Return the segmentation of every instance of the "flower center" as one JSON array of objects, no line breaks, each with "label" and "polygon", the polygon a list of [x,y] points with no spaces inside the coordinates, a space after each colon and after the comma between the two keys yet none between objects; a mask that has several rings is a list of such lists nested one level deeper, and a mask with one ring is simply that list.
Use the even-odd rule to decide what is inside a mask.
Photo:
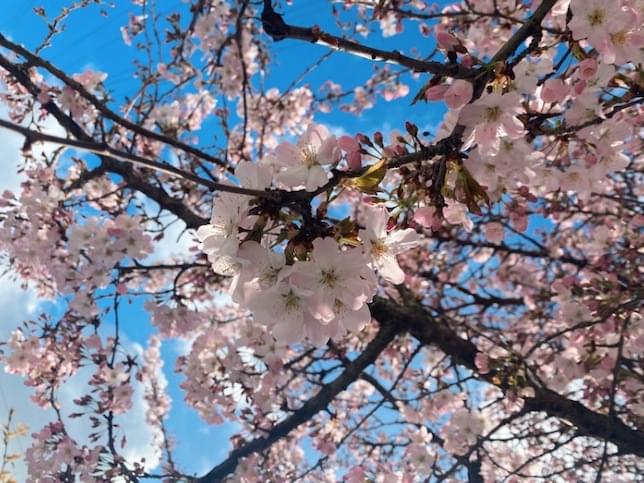
[{"label": "flower center", "polygon": [[508,152],[512,152],[514,147],[513,143],[509,141],[506,139],[505,139],[501,141],[501,149]]},{"label": "flower center", "polygon": [[612,42],[616,45],[623,45],[626,43],[627,35],[626,31],[622,30],[611,35],[611,38]]},{"label": "flower center", "polygon": [[334,268],[327,270],[322,270],[320,276],[320,282],[321,284],[330,288],[334,288],[337,283],[339,279]]},{"label": "flower center", "polygon": [[302,149],[301,153],[304,164],[309,168],[319,164],[318,157],[317,159],[317,154],[311,146],[307,146]]},{"label": "flower center", "polygon": [[601,9],[597,8],[596,8],[588,14],[587,17],[589,24],[594,27],[595,26],[601,25],[604,21],[604,13]]},{"label": "flower center", "polygon": [[371,253],[373,257],[377,259],[385,255],[388,251],[387,245],[385,244],[383,239],[377,239],[375,240],[371,240]]},{"label": "flower center", "polygon": [[498,120],[500,116],[502,111],[501,111],[500,107],[496,106],[494,107],[488,107],[485,113],[487,122],[488,121],[494,121]]},{"label": "flower center", "polygon": [[334,306],[334,310],[335,314],[339,314],[344,311],[345,305],[341,300],[335,299]]},{"label": "flower center", "polygon": [[274,285],[276,282],[279,274],[282,268],[270,266],[262,273],[260,277],[260,281],[264,284],[269,285]]},{"label": "flower center", "polygon": [[288,289],[290,290],[286,293],[282,294],[283,303],[284,307],[287,312],[298,310],[300,305],[300,298],[294,293],[292,289]]}]

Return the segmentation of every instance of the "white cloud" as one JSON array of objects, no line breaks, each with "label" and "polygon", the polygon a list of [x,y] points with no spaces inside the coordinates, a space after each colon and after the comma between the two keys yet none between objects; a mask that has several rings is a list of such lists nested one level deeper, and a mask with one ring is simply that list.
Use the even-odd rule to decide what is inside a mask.
[{"label": "white cloud", "polygon": [[185,259],[186,254],[191,253],[189,249],[196,244],[194,240],[196,233],[192,230],[186,230],[186,226],[183,221],[178,219],[164,232],[164,236],[159,242],[154,242],[154,246],[152,254],[147,261],[150,262],[160,262],[169,260],[170,258]]}]

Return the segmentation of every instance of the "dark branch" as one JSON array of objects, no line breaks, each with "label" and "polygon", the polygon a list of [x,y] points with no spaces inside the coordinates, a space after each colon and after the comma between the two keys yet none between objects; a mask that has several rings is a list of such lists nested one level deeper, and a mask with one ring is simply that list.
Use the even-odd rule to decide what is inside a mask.
[{"label": "dark branch", "polygon": [[420,60],[404,55],[397,51],[387,51],[367,46],[351,40],[323,32],[317,27],[310,28],[297,26],[286,23],[281,16],[273,10],[270,0],[265,0],[262,21],[264,30],[275,42],[290,38],[314,43],[345,52],[374,61],[396,64],[409,68],[416,72],[425,72],[438,75],[464,79],[474,77],[478,71],[456,64],[445,64],[438,62]]},{"label": "dark branch", "polygon": [[319,412],[328,406],[338,394],[359,378],[362,372],[377,359],[380,354],[394,338],[400,330],[394,323],[381,323],[379,332],[358,357],[346,365],[341,375],[325,386],[314,396],[306,402],[303,406],[277,425],[265,436],[255,439],[232,451],[229,457],[223,462],[215,467],[202,477],[197,480],[201,483],[214,483],[222,481],[225,477],[233,473],[242,458],[267,449],[274,443],[302,424],[310,420]]},{"label": "dark branch", "polygon": [[212,163],[224,168],[228,168],[227,163],[196,148],[171,137],[151,131],[133,122],[118,115],[118,114],[106,107],[105,103],[89,92],[85,88],[81,83],[70,77],[51,63],[36,55],[18,44],[12,42],[0,33],[0,45],[7,48],[26,59],[30,65],[41,67],[48,71],[62,81],[95,107],[104,117],[144,137],[155,140],[176,148],[198,158]]},{"label": "dark branch", "polygon": [[[621,452],[644,456],[644,433],[627,425],[617,418],[595,412],[578,402],[568,399],[549,389],[533,384],[534,397],[525,397],[525,405],[530,411],[543,412],[549,416],[566,420],[576,426],[579,434],[601,439],[606,439],[617,446]],[[378,298],[371,305],[371,311],[374,318],[384,324],[396,324],[404,327],[423,344],[436,346],[455,361],[473,371],[478,372],[474,360],[479,349],[471,342],[461,338],[442,321],[438,320],[420,306],[400,306],[393,302]],[[479,374],[480,378],[505,390],[509,388],[503,382],[499,383],[493,371],[487,374]]]}]

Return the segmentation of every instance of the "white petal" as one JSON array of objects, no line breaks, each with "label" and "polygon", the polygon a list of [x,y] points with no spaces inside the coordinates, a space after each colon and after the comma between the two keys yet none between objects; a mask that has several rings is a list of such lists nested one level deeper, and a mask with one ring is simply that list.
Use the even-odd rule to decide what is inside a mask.
[{"label": "white petal", "polygon": [[421,241],[421,236],[413,229],[409,228],[404,230],[397,230],[390,233],[387,237],[386,244],[389,248],[389,252],[392,254],[397,254],[406,251],[419,245]]},{"label": "white petal", "polygon": [[403,271],[398,264],[394,256],[387,255],[383,255],[378,261],[378,270],[380,275],[386,280],[394,284],[399,284],[404,282],[405,276]]},{"label": "white petal", "polygon": [[314,191],[318,188],[325,185],[328,181],[328,177],[326,171],[320,166],[316,165],[311,167],[308,171],[307,175],[306,186],[305,186],[307,191]]},{"label": "white petal", "polygon": [[298,147],[292,144],[287,142],[283,142],[278,145],[275,149],[275,156],[279,165],[284,166],[299,166],[302,162],[301,153]]},{"label": "white petal", "polygon": [[275,176],[276,181],[283,184],[288,187],[294,188],[302,186],[306,183],[308,175],[309,170],[304,166],[293,166],[295,167],[290,167],[279,173]]}]

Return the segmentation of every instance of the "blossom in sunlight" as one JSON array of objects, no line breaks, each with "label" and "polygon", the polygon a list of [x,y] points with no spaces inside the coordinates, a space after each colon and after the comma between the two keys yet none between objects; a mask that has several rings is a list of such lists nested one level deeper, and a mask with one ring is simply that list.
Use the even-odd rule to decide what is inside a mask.
[{"label": "blossom in sunlight", "polygon": [[322,323],[327,323],[334,319],[339,311],[351,310],[357,311],[372,299],[374,288],[368,279],[362,275],[367,262],[362,256],[359,250],[351,249],[343,251],[335,240],[331,238],[319,238],[313,241],[313,249],[311,253],[311,262],[299,262],[294,265],[294,269],[308,285],[313,293],[308,305],[309,312]]},{"label": "blossom in sunlight", "polygon": [[480,153],[494,155],[499,151],[501,137],[506,136],[512,139],[517,139],[525,134],[523,125],[517,116],[521,111],[521,97],[515,92],[504,94],[494,93],[483,96],[473,103],[466,106],[460,111],[459,120],[466,128],[464,135],[467,147],[476,144]]},{"label": "blossom in sunlight", "polygon": [[[239,238],[240,228],[247,229],[252,228],[254,217],[248,215],[250,197],[234,193],[222,192],[214,199],[211,219],[209,224],[201,226],[197,231],[197,236],[201,244],[201,250],[208,255],[214,271],[223,275],[231,275],[237,272],[240,265],[237,255],[239,247]],[[258,190],[262,190],[270,185],[272,181],[272,174],[267,166],[248,162],[240,162],[235,171],[235,175],[243,187]]]},{"label": "blossom in sunlight", "polygon": [[207,254],[215,272],[227,275],[235,272],[238,267],[238,263],[236,257],[239,245],[238,236],[240,226],[245,218],[248,207],[248,198],[233,193],[220,193],[214,203],[210,224],[199,227],[197,234],[202,252]]},{"label": "blossom in sunlight", "polygon": [[387,225],[389,214],[386,208],[382,206],[373,207],[366,205],[363,207],[365,228],[359,231],[359,235],[364,244],[364,250],[374,267],[383,278],[391,283],[398,284],[403,282],[405,276],[396,259],[396,255],[418,246],[421,242],[421,236],[412,228],[387,232]]},{"label": "blossom in sunlight", "polygon": [[335,136],[330,134],[326,127],[319,125],[311,124],[300,138],[297,143],[283,142],[276,147],[275,154],[277,166],[280,170],[276,176],[276,180],[288,187],[293,188],[303,187],[308,191],[313,191],[327,183],[328,175],[324,167],[339,162],[341,152]]}]

